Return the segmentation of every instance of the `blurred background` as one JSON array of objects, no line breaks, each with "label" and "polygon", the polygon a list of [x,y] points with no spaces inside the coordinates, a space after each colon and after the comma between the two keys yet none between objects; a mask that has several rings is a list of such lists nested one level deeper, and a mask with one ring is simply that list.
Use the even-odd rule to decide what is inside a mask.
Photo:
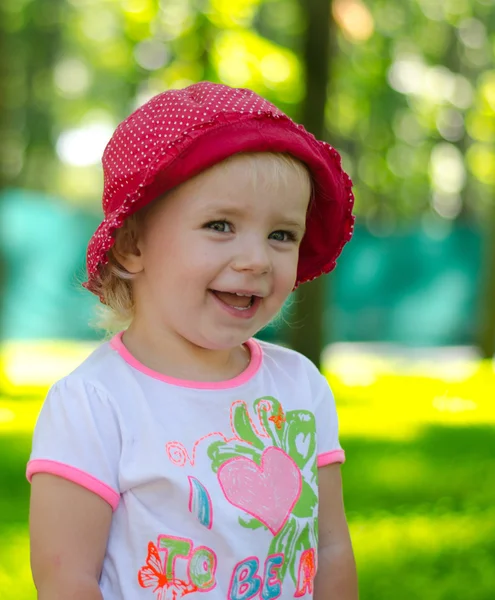
[{"label": "blurred background", "polygon": [[79,363],[103,336],[90,326],[96,300],[82,289],[85,245],[99,222],[102,184],[100,156],[115,126],[135,108],[157,93],[205,79],[256,90],[338,149],[355,185],[357,224],[353,241],[345,248],[334,273],[302,288],[287,304],[281,317],[259,335],[297,348],[315,361],[327,376],[337,398],[342,443],[348,454],[343,471],[346,504],[359,570],[361,600],[487,600],[495,597],[495,274],[495,0],[101,0],[2,0],[0,7],[0,554],[0,599],[33,600],[36,596],[30,577],[27,526],[29,488],[24,476],[33,426],[47,388]]}]

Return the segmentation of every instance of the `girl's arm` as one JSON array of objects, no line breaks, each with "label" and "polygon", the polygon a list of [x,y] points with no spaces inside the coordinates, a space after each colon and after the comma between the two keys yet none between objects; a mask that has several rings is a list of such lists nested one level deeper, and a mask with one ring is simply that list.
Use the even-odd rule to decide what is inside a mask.
[{"label": "girl's arm", "polygon": [[331,464],[318,469],[319,479],[319,533],[318,568],[315,580],[314,600],[358,600],[358,587],[356,567],[349,532],[344,510],[340,464]]},{"label": "girl's arm", "polygon": [[31,566],[34,582],[38,592],[38,600],[104,600],[98,584],[110,528],[113,509],[102,498],[80,486],[67,480],[50,474],[38,473],[32,477],[31,487],[30,522]]}]

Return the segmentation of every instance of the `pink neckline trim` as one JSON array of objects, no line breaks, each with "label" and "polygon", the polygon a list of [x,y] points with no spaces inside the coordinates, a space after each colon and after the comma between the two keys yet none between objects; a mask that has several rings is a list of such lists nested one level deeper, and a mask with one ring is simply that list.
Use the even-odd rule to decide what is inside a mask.
[{"label": "pink neckline trim", "polygon": [[245,370],[237,376],[231,379],[217,382],[207,382],[181,379],[168,376],[150,369],[135,358],[125,346],[122,340],[122,336],[124,332],[119,332],[110,341],[111,346],[129,365],[148,376],[172,385],[188,388],[202,389],[212,390],[227,389],[239,386],[249,381],[258,371],[262,362],[262,350],[260,344],[251,337],[246,343],[250,353],[250,360],[249,364]]}]

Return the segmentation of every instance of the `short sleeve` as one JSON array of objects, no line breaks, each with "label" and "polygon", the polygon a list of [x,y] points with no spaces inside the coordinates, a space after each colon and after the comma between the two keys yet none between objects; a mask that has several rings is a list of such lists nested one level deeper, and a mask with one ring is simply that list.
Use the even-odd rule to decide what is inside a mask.
[{"label": "short sleeve", "polygon": [[69,376],[55,384],[50,390],[39,415],[34,432],[32,450],[26,473],[29,482],[35,473],[50,473],[74,482],[97,494],[110,504],[115,511],[120,500],[119,481],[119,465],[122,443],[122,438],[118,418],[107,396],[86,381]]},{"label": "short sleeve", "polygon": [[345,453],[340,444],[339,437],[338,417],[333,393],[325,377],[318,372],[314,384],[316,389],[314,410],[315,414],[317,433],[317,460],[318,468],[333,463],[341,463],[345,462]]}]

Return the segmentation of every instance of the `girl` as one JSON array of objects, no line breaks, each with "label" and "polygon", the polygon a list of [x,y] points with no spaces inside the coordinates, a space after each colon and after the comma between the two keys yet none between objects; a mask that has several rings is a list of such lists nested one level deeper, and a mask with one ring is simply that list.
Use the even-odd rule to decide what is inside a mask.
[{"label": "girl", "polygon": [[205,82],[157,95],[119,125],[104,153],[104,219],[88,245],[86,286],[127,326],[51,389],[37,421],[27,475],[32,484],[30,523],[32,573],[41,600],[171,600],[185,597],[226,600],[310,598],[317,600],[357,600],[355,566],[343,507],[340,470],[345,454],[339,445],[335,402],[326,382],[310,361],[296,352],[254,340],[253,336],[277,314],[293,287],[331,270],[353,228],[351,181],[341,168],[338,153],[251,91]]}]

